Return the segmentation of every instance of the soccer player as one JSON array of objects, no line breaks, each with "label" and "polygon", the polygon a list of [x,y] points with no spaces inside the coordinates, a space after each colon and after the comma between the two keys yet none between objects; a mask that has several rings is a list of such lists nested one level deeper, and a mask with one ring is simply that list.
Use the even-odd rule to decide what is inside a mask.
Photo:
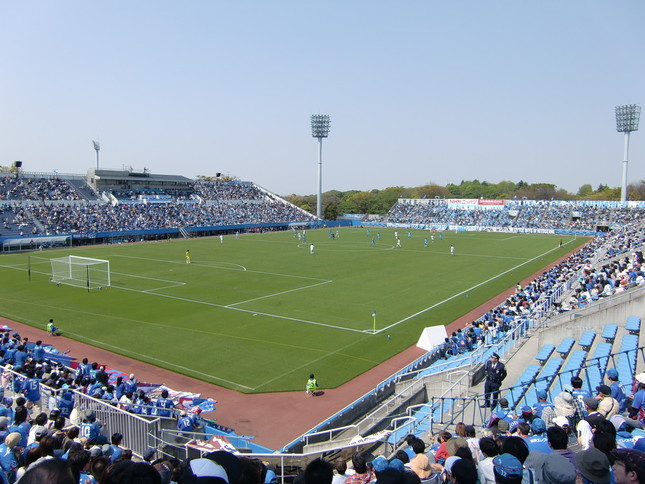
[{"label": "soccer player", "polygon": [[187,264],[190,264],[190,251],[187,249],[185,253],[185,259]]},{"label": "soccer player", "polygon": [[310,254],[313,255],[314,253],[315,248],[313,243],[311,244],[310,245]]},{"label": "soccer player", "polygon": [[424,247],[428,247],[428,238],[426,238],[428,237],[424,238]]},{"label": "soccer player", "polygon": [[399,248],[401,247],[401,242],[399,238],[397,238],[396,241],[396,247]]},{"label": "soccer player", "polygon": [[375,246],[375,240],[373,236],[371,239],[371,245],[374,246]]},{"label": "soccer player", "polygon": [[450,255],[453,256],[454,256],[455,250],[454,246],[452,244],[450,247]]}]

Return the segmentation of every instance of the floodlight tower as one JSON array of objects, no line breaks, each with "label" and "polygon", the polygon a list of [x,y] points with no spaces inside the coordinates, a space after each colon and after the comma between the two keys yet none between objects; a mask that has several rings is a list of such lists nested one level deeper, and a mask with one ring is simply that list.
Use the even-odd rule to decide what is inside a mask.
[{"label": "floodlight tower", "polygon": [[96,152],[96,168],[98,171],[99,167],[99,159],[100,143],[96,141],[92,141],[94,149]]},{"label": "floodlight tower", "polygon": [[318,180],[317,203],[317,217],[322,220],[322,139],[328,137],[330,125],[330,115],[311,115],[312,136],[318,139],[319,145],[318,168]]},{"label": "floodlight tower", "polygon": [[615,108],[617,131],[625,134],[624,139],[624,155],[622,181],[621,198],[623,202],[627,200],[627,181],[628,159],[629,143],[630,133],[638,130],[641,107],[635,104],[627,105],[618,106]]}]

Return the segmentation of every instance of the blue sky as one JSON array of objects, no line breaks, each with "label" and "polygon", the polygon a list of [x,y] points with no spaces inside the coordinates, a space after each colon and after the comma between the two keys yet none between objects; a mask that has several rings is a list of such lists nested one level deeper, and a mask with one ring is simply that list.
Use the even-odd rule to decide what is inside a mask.
[{"label": "blue sky", "polygon": [[[278,194],[311,194],[316,192],[318,143],[311,135],[310,114],[330,114],[332,131],[323,144],[323,191],[455,183],[465,180],[548,182],[575,192],[583,184],[621,186],[624,135],[615,132],[614,106],[624,104],[645,104],[645,65],[643,61],[645,4],[642,0],[612,1],[351,1],[178,1],[0,0],[0,165],[22,160],[26,171],[83,173],[97,164],[91,140],[100,141],[102,168],[132,168],[191,176],[224,173],[255,182]],[[645,124],[631,136],[629,183],[645,179]]]}]

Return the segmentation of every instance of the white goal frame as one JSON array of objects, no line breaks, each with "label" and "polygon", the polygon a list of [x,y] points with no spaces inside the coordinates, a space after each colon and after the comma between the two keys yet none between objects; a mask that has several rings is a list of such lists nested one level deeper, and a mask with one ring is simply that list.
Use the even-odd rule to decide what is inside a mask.
[{"label": "white goal frame", "polygon": [[111,285],[110,270],[110,262],[106,260],[75,256],[69,256],[50,259],[51,267],[51,281],[57,284],[62,284],[90,289],[108,287]]}]

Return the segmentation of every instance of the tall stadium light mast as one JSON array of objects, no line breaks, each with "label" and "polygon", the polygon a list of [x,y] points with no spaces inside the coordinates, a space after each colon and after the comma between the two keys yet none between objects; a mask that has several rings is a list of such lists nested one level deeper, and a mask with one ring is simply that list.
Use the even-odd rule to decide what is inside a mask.
[{"label": "tall stadium light mast", "polygon": [[330,126],[330,115],[311,115],[312,136],[318,139],[319,145],[318,168],[318,180],[317,203],[317,217],[322,220],[322,139],[328,137]]},{"label": "tall stadium light mast", "polygon": [[629,143],[630,133],[638,130],[641,107],[632,103],[631,105],[626,105],[618,106],[615,108],[617,131],[624,133],[624,155],[622,181],[621,196],[621,201],[627,201],[627,181],[628,161]]},{"label": "tall stadium light mast", "polygon": [[99,167],[99,159],[100,143],[96,141],[92,141],[94,149],[96,152],[96,168],[98,171]]}]

